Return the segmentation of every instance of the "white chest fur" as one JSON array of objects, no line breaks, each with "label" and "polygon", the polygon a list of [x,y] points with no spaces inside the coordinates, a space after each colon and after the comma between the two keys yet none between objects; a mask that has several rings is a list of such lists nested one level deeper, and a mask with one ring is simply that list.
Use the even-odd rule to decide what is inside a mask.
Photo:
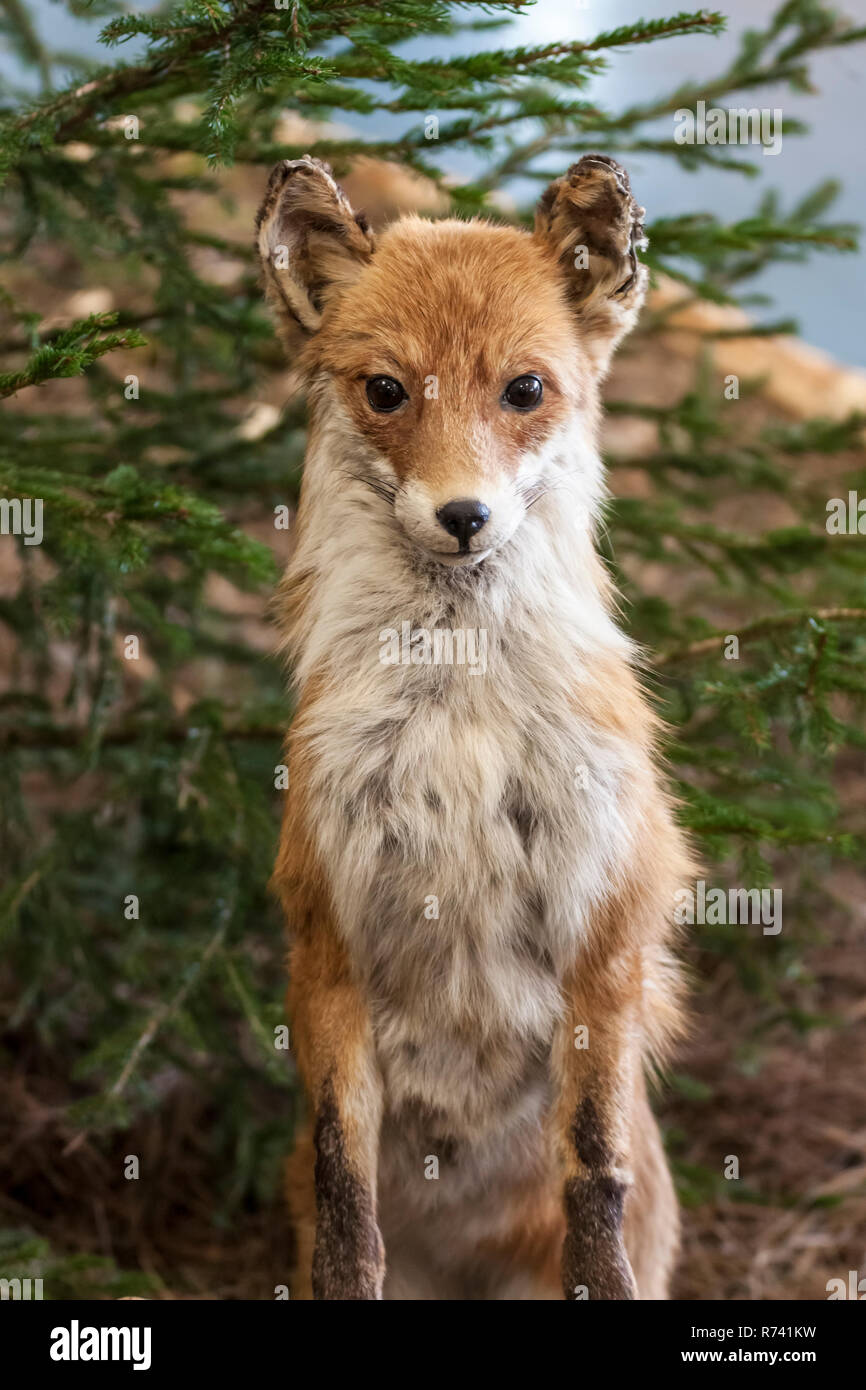
[{"label": "white chest fur", "polygon": [[[528,516],[506,559],[493,556],[478,570],[434,574],[398,542],[378,500],[344,484],[327,498],[328,527],[316,529],[316,508],[293,564],[314,571],[313,597],[296,644],[301,685],[315,673],[317,694],[303,721],[309,771],[308,810],[344,940],[370,998],[377,1041],[391,1105],[411,1096],[438,1111],[460,1111],[467,1124],[494,1118],[547,1047],[561,1006],[559,980],[591,913],[630,846],[627,777],[631,749],[581,707],[580,688],[599,655],[626,656],[627,646],[581,568],[591,542],[582,527],[550,526],[542,512]],[[427,632],[430,642],[415,642],[415,662],[405,648],[405,633]],[[470,662],[449,660],[464,650]]]}]

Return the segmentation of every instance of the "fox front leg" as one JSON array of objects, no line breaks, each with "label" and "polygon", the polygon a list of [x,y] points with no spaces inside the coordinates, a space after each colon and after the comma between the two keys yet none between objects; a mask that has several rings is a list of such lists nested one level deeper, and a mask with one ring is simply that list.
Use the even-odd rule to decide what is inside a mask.
[{"label": "fox front leg", "polygon": [[565,1298],[571,1302],[586,1297],[596,1300],[630,1300],[636,1297],[635,1283],[623,1240],[624,1202],[631,1178],[617,1163],[605,1140],[603,1123],[591,1096],[587,1094],[576,1106],[570,1137],[577,1172],[566,1178],[564,1192],[566,1227],[562,1261],[562,1278]]},{"label": "fox front leg", "polygon": [[382,1082],[374,1059],[369,1014],[350,974],[343,950],[329,926],[321,921],[309,936],[294,943],[290,956],[291,980],[288,999],[296,1055],[313,1115],[315,1227],[311,1277],[314,1300],[378,1300],[382,1295],[386,1258],[377,1222],[376,1202],[378,1145],[382,1108]]},{"label": "fox front leg", "polygon": [[336,1101],[333,1085],[329,1081],[320,1094],[314,1133],[316,1211],[316,1234],[312,1267],[313,1296],[317,1300],[381,1300],[384,1269],[384,1249],[377,1224],[373,1188],[358,1164],[352,1160],[346,1134],[346,1125]]},{"label": "fox front leg", "polygon": [[[555,1056],[557,1097],[556,1138],[562,1166],[566,1231],[562,1254],[562,1281],[565,1300],[631,1300],[638,1294],[624,1243],[623,1224],[626,1198],[632,1184],[630,1128],[637,1060],[633,1053],[631,1011],[634,1001],[626,981],[621,987],[590,990],[573,982],[567,992],[571,1006],[572,1028],[565,1029]],[[575,1048],[578,1027],[587,1045]]]}]

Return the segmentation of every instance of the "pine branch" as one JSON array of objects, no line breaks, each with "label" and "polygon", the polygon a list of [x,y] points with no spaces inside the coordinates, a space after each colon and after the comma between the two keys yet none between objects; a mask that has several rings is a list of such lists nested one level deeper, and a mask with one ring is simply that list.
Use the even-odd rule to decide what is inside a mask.
[{"label": "pine branch", "polygon": [[[795,628],[805,623],[815,624],[846,622],[866,623],[866,609],[846,608],[822,608],[788,613],[776,614],[743,626],[735,625],[738,641],[747,643],[763,637]],[[709,655],[718,655],[723,648],[726,638],[732,634],[728,632],[720,632],[666,652],[659,653],[652,663],[657,667],[664,667]]]},{"label": "pine branch", "polygon": [[[210,1159],[232,1173],[231,1201],[260,1200],[273,1148],[287,1148],[294,1115],[268,1026],[279,1023],[283,968],[280,923],[267,895],[280,810],[273,782],[291,710],[262,625],[262,603],[277,579],[273,516],[296,499],[305,442],[303,401],[276,412],[288,388],[284,362],[263,308],[245,204],[273,161],[313,150],[343,175],[362,154],[395,161],[428,177],[459,215],[502,213],[490,195],[554,178],[586,150],[651,152],[660,161],[763,179],[766,165],[738,149],[677,145],[664,123],[674,109],[772,85],[807,89],[812,55],[848,50],[863,34],[819,0],[790,0],[702,82],[690,82],[623,109],[596,102],[592,82],[630,46],[715,31],[722,18],[708,9],[522,47],[468,36],[526,10],[521,0],[477,8],[433,0],[323,0],[277,11],[272,0],[183,0],[136,15],[102,0],[110,45],[141,42],[129,61],[64,59],[64,90],[2,98],[2,164],[11,174],[2,229],[4,393],[45,384],[4,411],[0,492],[45,501],[45,538],[36,550],[8,537],[11,579],[0,594],[0,623],[10,671],[0,699],[3,984],[0,1021],[20,1036],[35,1034],[58,1078],[74,1074],[76,1095],[64,1115],[96,1158],[102,1130],[167,1106],[166,1075],[220,1106]],[[634,396],[613,408],[647,432],[638,455],[609,461],[640,475],[647,494],[616,499],[599,542],[637,643],[666,726],[684,821],[714,864],[752,884],[775,882],[782,857],[792,873],[863,853],[858,812],[838,805],[830,775],[836,756],[866,750],[859,712],[866,698],[862,658],[866,557],[860,536],[828,536],[823,526],[827,486],[866,493],[866,475],[857,456],[864,421],[773,421],[755,383],[739,380],[745,410],[725,400],[708,353],[680,398]],[[746,305],[761,318],[734,337],[789,329],[785,304],[769,310],[749,289],[764,267],[854,245],[854,229],[832,219],[833,183],[827,179],[791,209],[759,191],[753,215],[728,221],[679,209],[650,228],[649,264],[681,282],[684,300]],[[762,1006],[773,1007],[801,967],[794,933],[756,965],[755,941],[701,939],[743,973],[759,974]],[[21,0],[0,0],[0,26],[32,79],[61,68],[57,53],[39,54],[19,21]],[[673,306],[645,316],[632,345],[638,365],[659,350],[659,333],[677,332]],[[62,326],[73,294],[99,289],[118,312]],[[112,350],[143,345],[138,398],[127,399]],[[275,133],[281,112],[322,123],[319,141],[283,141]],[[755,524],[769,495],[794,521],[762,533]],[[731,632],[746,644],[746,661],[718,660]],[[459,147],[477,172],[457,183],[449,153]],[[140,636],[141,664],[119,655],[125,632]],[[230,178],[208,166],[234,157],[252,166]],[[419,113],[437,113],[439,141],[429,141]],[[122,911],[130,892],[140,901],[140,921]],[[215,911],[212,888],[228,872],[227,890]],[[133,113],[140,126],[131,140],[120,118]],[[245,940],[231,945],[227,909]],[[786,118],[785,140],[806,127]],[[385,127],[368,141],[371,115]]]},{"label": "pine branch", "polygon": [[43,344],[20,371],[0,375],[0,398],[6,398],[29,386],[39,385],[50,380],[81,375],[101,357],[110,352],[146,346],[147,340],[134,329],[120,333],[107,333],[108,329],[117,324],[117,313],[91,315],[56,333],[49,342]]},{"label": "pine branch", "polygon": [[[202,723],[178,722],[164,724],[141,719],[102,729],[98,743],[105,749],[139,747],[148,744],[180,745],[193,743],[202,733]],[[82,750],[89,746],[90,730],[84,727],[17,724],[0,724],[0,750]],[[285,725],[245,724],[238,722],[230,722],[218,729],[219,739],[228,742],[254,742],[279,747],[285,738]]]},{"label": "pine branch", "polygon": [[[232,922],[237,902],[237,888],[235,885],[229,896],[218,902],[218,910],[216,926],[200,958],[168,1001],[158,1007],[152,1014],[129,1054],[119,1074],[106,1093],[105,1102],[108,1108],[123,1096],[146,1051],[150,1048],[158,1034],[172,1018],[178,1015],[193,988],[201,982],[212,959],[221,948]],[[89,1130],[83,1128],[68,1142],[63,1151],[64,1157],[68,1157],[87,1141]]]}]

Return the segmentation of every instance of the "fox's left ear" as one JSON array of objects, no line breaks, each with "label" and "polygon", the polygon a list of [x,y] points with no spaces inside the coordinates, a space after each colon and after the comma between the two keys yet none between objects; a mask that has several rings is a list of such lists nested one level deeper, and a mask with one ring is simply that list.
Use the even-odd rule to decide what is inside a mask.
[{"label": "fox's left ear", "polygon": [[325,163],[307,155],[299,160],[284,160],[273,169],[256,223],[257,242],[265,279],[266,292],[287,350],[293,355],[318,328],[328,299],[356,280],[374,251],[374,236],[362,214],[356,214]]},{"label": "fox's left ear", "polygon": [[648,283],[648,270],[637,260],[636,251],[647,245],[643,229],[644,210],[634,200],[626,171],[607,155],[584,155],[565,175],[550,185],[540,199],[535,216],[534,238],[555,257],[580,323],[582,340],[601,371],[606,369],[616,344],[635,325]]}]

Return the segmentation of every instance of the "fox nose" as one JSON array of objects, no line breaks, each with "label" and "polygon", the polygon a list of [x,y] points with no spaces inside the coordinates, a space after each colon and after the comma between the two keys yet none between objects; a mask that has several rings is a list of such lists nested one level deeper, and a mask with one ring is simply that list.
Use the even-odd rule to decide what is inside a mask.
[{"label": "fox nose", "polygon": [[441,507],[436,513],[438,521],[447,532],[458,539],[461,551],[467,549],[471,537],[483,527],[490,517],[489,508],[477,499],[457,499],[449,502]]}]

